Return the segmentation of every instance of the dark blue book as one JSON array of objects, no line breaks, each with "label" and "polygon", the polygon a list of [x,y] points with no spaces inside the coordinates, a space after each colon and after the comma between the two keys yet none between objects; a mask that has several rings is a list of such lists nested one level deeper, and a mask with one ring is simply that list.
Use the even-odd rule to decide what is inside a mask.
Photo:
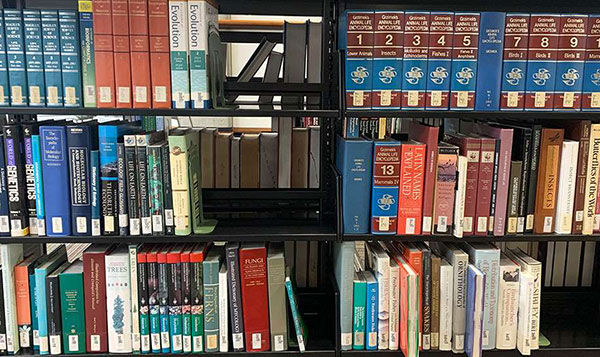
[{"label": "dark blue book", "polygon": [[496,111],[500,109],[500,99],[502,80],[502,73],[503,51],[505,23],[505,12],[482,12],[480,19],[479,50],[477,69],[477,73],[475,103],[475,110],[482,111]]},{"label": "dark blue book", "polygon": [[5,162],[5,158],[4,137],[0,136],[0,236],[10,236],[9,212],[10,214],[9,205],[7,187],[6,175],[7,175]]},{"label": "dark blue book", "polygon": [[91,184],[91,227],[93,236],[101,236],[101,209],[100,204],[101,196],[100,173],[99,150],[93,150],[90,154],[90,162],[91,176],[90,180]]},{"label": "dark blue book", "polygon": [[40,126],[40,132],[42,163],[42,174],[44,178],[44,200],[46,203],[46,224],[48,236],[66,236],[71,235],[71,217],[70,194],[68,153],[67,148],[66,131],[64,126]]},{"label": "dark blue book", "polygon": [[470,357],[482,357],[483,335],[483,331],[485,286],[486,275],[484,274],[472,264],[469,263],[467,275],[467,291],[466,316],[465,353]]},{"label": "dark blue book", "polygon": [[28,91],[26,71],[25,46],[23,27],[23,16],[21,10],[13,9],[4,9],[4,14],[6,43],[10,89],[11,106],[28,106]]},{"label": "dark blue book", "polygon": [[369,233],[370,205],[371,179],[372,175],[373,142],[368,140],[360,139],[345,139],[338,136],[337,141],[338,151],[336,161],[336,165],[342,177],[342,194],[343,216],[344,233]]},{"label": "dark blue book", "polygon": [[92,212],[91,165],[90,156],[91,152],[94,148],[93,127],[86,125],[71,125],[66,127],[66,132],[69,162],[70,188],[71,201],[72,230],[74,235],[91,235],[92,229]]},{"label": "dark blue book", "polygon": [[596,111],[600,110],[600,48],[598,48],[598,30],[600,27],[600,15],[596,14],[589,16],[588,32],[586,48],[587,48],[584,69],[583,78],[582,111]]}]

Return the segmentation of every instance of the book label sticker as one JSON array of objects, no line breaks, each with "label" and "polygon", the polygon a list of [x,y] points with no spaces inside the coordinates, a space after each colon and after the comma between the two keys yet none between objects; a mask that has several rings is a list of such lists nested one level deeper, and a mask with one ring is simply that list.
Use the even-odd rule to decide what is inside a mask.
[{"label": "book label sticker", "polygon": [[52,231],[55,233],[63,233],[62,222],[62,217],[52,217],[52,221],[51,219],[52,225]]},{"label": "book label sticker", "polygon": [[96,352],[100,351],[100,336],[98,335],[91,335],[91,346],[90,350]]},{"label": "book label sticker", "polygon": [[382,231],[389,231],[389,217],[381,216],[383,217],[379,217],[379,230]]},{"label": "book label sticker", "polygon": [[59,354],[61,353],[61,349],[60,347],[61,343],[60,339],[61,341],[60,335],[51,335],[53,336],[49,336],[50,344],[50,353],[53,354]]},{"label": "book label sticker", "polygon": [[141,221],[142,223],[142,234],[151,234],[152,232],[152,221],[151,217],[142,217]]},{"label": "book label sticker", "polygon": [[468,92],[464,91],[458,91],[457,94],[457,107],[460,108],[466,108],[468,105],[468,98],[469,100]]},{"label": "book label sticker", "polygon": [[564,92],[563,95],[563,107],[565,107],[572,108],[574,105],[575,93],[573,92]]},{"label": "book label sticker", "polygon": [[[97,236],[101,235],[100,222],[100,220],[98,219],[92,219],[92,234],[93,236]],[[96,336],[95,334],[94,336]]]},{"label": "book label sticker", "polygon": [[419,91],[414,91],[410,90],[412,91],[407,91],[408,95],[408,106],[413,107],[415,107],[419,105]]},{"label": "book label sticker", "polygon": [[364,332],[356,332],[354,335],[355,344],[358,345],[364,345]]},{"label": "book label sticker", "polygon": [[409,234],[415,234],[416,220],[415,218],[407,218],[406,221],[406,233]]},{"label": "book label sticker", "polygon": [[165,220],[165,224],[168,226],[173,226],[174,224],[174,217],[173,210],[171,209],[166,209],[164,210]]},{"label": "book label sticker", "polygon": [[128,215],[126,214],[120,214],[118,215],[119,227],[123,228],[128,226]]},{"label": "book label sticker", "polygon": [[26,330],[19,329],[19,338],[21,347],[30,347],[29,332]]},{"label": "book label sticker", "polygon": [[201,352],[203,349],[203,345],[202,336],[194,336],[193,339],[193,351],[196,352]]},{"label": "book label sticker", "polygon": [[442,103],[442,91],[432,91],[430,92],[431,100],[431,106],[434,107],[441,107]]},{"label": "book label sticker", "polygon": [[274,351],[283,351],[284,349],[284,340],[283,335],[275,335],[274,338],[275,345],[274,346]]},{"label": "book label sticker", "polygon": [[[6,350],[7,346],[6,345],[6,335],[4,334],[0,334],[0,349],[2,349]],[[46,345],[46,349],[47,351],[47,347]]]},{"label": "book label sticker", "polygon": [[147,88],[143,86],[138,86],[136,87],[135,88],[135,101],[141,103],[147,103]]},{"label": "book label sticker", "polygon": [[162,331],[160,334],[161,338],[161,345],[164,346],[168,346],[170,345],[169,336],[169,332]]},{"label": "book label sticker", "polygon": [[183,347],[182,340],[182,335],[174,335],[173,338],[173,345],[172,349],[175,351],[181,351]]},{"label": "book label sticker", "polygon": [[472,232],[473,226],[473,217],[464,217],[464,219],[463,230],[466,232]]},{"label": "book label sticker", "polygon": [[79,344],[78,335],[69,335],[69,342],[68,340],[69,351],[74,352],[78,351],[79,347]]},{"label": "book label sticker", "polygon": [[100,94],[100,100],[98,100],[102,103],[111,103],[112,101],[111,87],[101,87],[99,88]]},{"label": "book label sticker", "polygon": [[441,232],[445,232],[447,231],[448,219],[446,216],[439,216],[438,219],[438,230]]},{"label": "book label sticker", "polygon": [[477,232],[486,232],[487,230],[487,217],[480,217],[478,218],[477,227]]},{"label": "book label sticker", "polygon": [[368,335],[368,346],[377,346],[377,332],[369,332]]},{"label": "book label sticker", "polygon": [[355,106],[360,107],[364,105],[364,92],[362,91],[354,91],[353,96],[353,106]]},{"label": "book label sticker", "polygon": [[510,108],[515,108],[518,106],[519,98],[519,92],[508,92],[507,99],[507,107]]},{"label": "book label sticker", "polygon": [[76,103],[76,91],[75,87],[65,87],[65,104],[75,105]]},{"label": "book label sticker", "polygon": [[594,108],[600,108],[600,92],[594,92],[596,93],[592,93],[591,100],[591,107]]},{"label": "book label sticker", "polygon": [[535,96],[534,105],[535,108],[541,108],[545,107],[546,99],[546,93],[544,92],[535,92]]},{"label": "book label sticker", "polygon": [[139,235],[140,233],[140,219],[138,218],[131,218],[129,222],[130,228],[130,234],[133,235]]},{"label": "book label sticker", "polygon": [[124,334],[116,334],[116,339],[117,349],[119,349],[120,350],[125,348],[125,339]]},{"label": "book label sticker", "polygon": [[86,217],[76,217],[77,234],[78,233],[87,233],[87,221]]},{"label": "book label sticker", "polygon": [[104,219],[104,223],[105,229],[107,232],[111,232],[115,231],[114,218],[113,216],[105,216]]},{"label": "book label sticker", "polygon": [[[10,231],[9,218],[8,216],[0,216],[0,232],[5,233],[9,232]],[[38,223],[39,225],[39,220]],[[38,230],[39,232],[39,229]]]},{"label": "book label sticker", "polygon": [[31,103],[29,104],[41,104],[40,87],[38,86],[31,86],[29,87],[30,101]]},{"label": "book label sticker", "polygon": [[[207,343],[207,349],[215,349],[217,348],[218,340],[218,336],[216,335],[209,335],[211,336],[207,336],[207,340],[206,345]],[[259,347],[254,347],[252,348],[260,348],[260,336],[259,338]],[[253,334],[253,346],[254,346],[254,338],[255,338]]]},{"label": "book label sticker", "polygon": [[252,349],[261,349],[262,344],[261,343],[261,333],[253,333],[252,336]]},{"label": "book label sticker", "polygon": [[192,341],[191,336],[184,336],[183,339],[183,350],[187,352],[191,352],[192,350]]},{"label": "book label sticker", "polygon": [[529,230],[533,229],[534,221],[534,215],[532,214],[528,214],[526,220],[526,229]]},{"label": "book label sticker", "polygon": [[167,88],[164,86],[155,86],[154,89],[154,101],[156,102],[163,103],[167,101]]},{"label": "book label sticker", "polygon": [[51,86],[47,88],[47,96],[48,104],[52,104],[57,105],[58,103],[58,87],[54,86]]},{"label": "book label sticker", "polygon": [[150,342],[150,336],[146,335],[143,335],[141,338],[142,347],[141,347],[143,351],[150,351],[151,347]]},{"label": "book label sticker", "polygon": [[456,335],[455,348],[457,350],[464,350],[464,335]]},{"label": "book label sticker", "polygon": [[241,333],[233,333],[232,335],[233,341],[233,345],[234,349],[243,349],[243,334]]},{"label": "book label sticker", "polygon": [[423,231],[426,232],[431,232],[432,218],[433,217],[423,217]]}]

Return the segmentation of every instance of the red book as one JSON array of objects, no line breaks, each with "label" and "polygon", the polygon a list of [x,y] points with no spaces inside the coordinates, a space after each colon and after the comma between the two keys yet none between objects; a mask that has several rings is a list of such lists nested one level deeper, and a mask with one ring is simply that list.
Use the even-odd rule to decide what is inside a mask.
[{"label": "red book", "polygon": [[267,251],[264,243],[244,243],[239,251],[241,290],[242,296],[244,328],[246,348],[247,352],[266,351],[270,350],[269,314],[268,305],[267,264]]},{"label": "red book", "polygon": [[402,235],[414,234],[417,235],[421,234],[421,228],[423,199],[425,164],[426,146],[420,142],[412,141],[402,143],[401,152],[400,177],[398,201],[398,225],[397,234]]},{"label": "red book", "polygon": [[439,127],[433,127],[413,122],[411,122],[409,128],[409,138],[424,143],[426,147],[425,172],[423,198],[423,210],[422,233],[424,235],[431,234],[432,230],[433,200],[437,166],[437,152],[439,131]]},{"label": "red book", "polygon": [[171,89],[170,66],[169,31],[168,8],[168,0],[148,0],[149,37],[151,86],[152,104],[152,108],[171,108]]},{"label": "red book", "polygon": [[151,108],[151,89],[149,41],[148,6],[148,0],[129,0],[129,25],[130,37],[131,59],[131,78],[133,101],[133,108]]},{"label": "red book", "polygon": [[94,50],[96,77],[97,108],[115,108],[114,64],[113,59],[112,17],[111,14],[111,0],[93,0],[93,19],[94,41]]},{"label": "red book", "polygon": [[418,313],[419,319],[419,345],[421,351],[422,349],[422,335],[423,325],[422,310],[423,272],[423,266],[422,251],[415,246],[411,243],[400,243],[399,248],[406,261],[413,269],[418,275],[418,299],[419,303],[418,307],[419,311]]},{"label": "red book", "polygon": [[114,56],[116,103],[116,108],[131,108],[132,104],[131,99],[131,62],[130,53],[128,4],[127,0],[112,0],[112,6],[113,43]]},{"label": "red book", "polygon": [[455,189],[457,173],[458,147],[441,141],[438,146],[437,160],[436,181],[434,197],[433,220],[434,227],[433,232],[443,234],[452,233]]},{"label": "red book", "polygon": [[488,223],[490,211],[492,190],[494,174],[494,162],[496,146],[496,140],[492,138],[479,136],[473,136],[480,140],[480,160],[478,177],[477,200],[475,216],[475,220],[474,235],[487,235],[488,229]]},{"label": "red book", "polygon": [[465,199],[463,235],[474,235],[474,229],[473,222],[475,221],[477,200],[477,192],[479,168],[479,164],[481,145],[481,139],[466,136],[462,134],[451,134],[448,138],[448,142],[459,147],[459,151],[460,155],[467,157],[467,173]]},{"label": "red book", "polygon": [[84,282],[85,319],[86,327],[86,350],[91,353],[95,352],[100,353],[104,353],[108,352],[108,333],[107,329],[105,265],[105,256],[111,252],[115,246],[105,245],[94,245],[83,253],[83,273],[85,277]]},{"label": "red book", "polygon": [[559,27],[558,52],[557,61],[556,82],[554,98],[554,110],[580,110],[581,106],[584,65],[586,53],[586,42],[588,22],[588,15],[562,14],[560,18]]}]

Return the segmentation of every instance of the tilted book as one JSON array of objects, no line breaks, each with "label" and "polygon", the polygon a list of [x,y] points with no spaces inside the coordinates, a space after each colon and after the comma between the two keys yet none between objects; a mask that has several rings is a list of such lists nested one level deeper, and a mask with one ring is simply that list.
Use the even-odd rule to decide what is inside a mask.
[{"label": "tilted book", "polygon": [[286,304],[286,285],[285,262],[283,245],[277,245],[273,244],[269,246],[267,258],[267,266],[269,305],[269,315],[271,338],[271,344],[274,351],[285,351],[288,347],[288,322]]},{"label": "tilted book", "polygon": [[575,192],[574,205],[572,212],[573,219],[572,226],[572,234],[582,234],[585,202],[585,195],[590,141],[591,121],[583,120],[573,123],[568,122],[565,126],[565,138],[568,139],[578,141],[578,155],[576,161],[576,175],[574,191]]},{"label": "tilted book", "polygon": [[595,210],[598,190],[598,184],[599,180],[598,169],[600,167],[600,163],[598,160],[598,153],[600,150],[600,124],[592,124],[591,126],[589,143],[588,158],[585,189],[584,204],[583,221],[582,234],[592,234],[598,222]]}]

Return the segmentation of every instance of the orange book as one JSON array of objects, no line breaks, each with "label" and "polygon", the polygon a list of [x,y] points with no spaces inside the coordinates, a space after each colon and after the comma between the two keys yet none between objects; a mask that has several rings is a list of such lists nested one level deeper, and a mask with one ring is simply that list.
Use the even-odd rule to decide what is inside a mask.
[{"label": "orange book", "polygon": [[425,160],[426,149],[425,145],[419,142],[410,140],[402,143],[401,150],[400,181],[399,185],[398,208],[398,223],[397,234],[402,235],[417,235],[421,234],[423,195],[424,186]]},{"label": "orange book", "polygon": [[96,77],[96,86],[97,104],[98,108],[115,108],[115,94],[113,52],[112,23],[111,8],[111,0],[93,0],[93,19],[94,41],[94,50]]},{"label": "orange book", "polygon": [[33,334],[31,308],[29,276],[34,273],[35,263],[39,256],[38,254],[33,254],[23,260],[14,267],[14,272],[15,286],[17,323],[19,331],[19,342],[22,348],[29,348],[33,347]]},{"label": "orange book", "polygon": [[148,14],[148,0],[129,0],[129,24],[130,38],[131,60],[131,68],[132,100],[134,108],[151,108],[151,88],[149,43]]},{"label": "orange book", "polygon": [[148,0],[148,16],[150,48],[150,56],[152,104],[152,108],[171,108],[171,89],[170,66],[169,31],[168,8],[168,0]]},{"label": "orange book", "polygon": [[132,104],[131,95],[131,63],[130,54],[128,0],[112,0],[112,15],[113,37],[115,89],[116,93],[116,108],[131,108]]},{"label": "orange book", "polygon": [[559,167],[564,136],[564,129],[543,128],[541,133],[539,164],[538,169],[536,200],[534,222],[534,233],[539,234],[552,233],[554,228],[554,224],[553,220],[555,215],[559,175]]},{"label": "orange book", "polygon": [[[402,254],[405,258],[407,262],[414,270],[418,276],[418,301],[422,302],[423,281],[422,274],[423,276],[423,267],[422,254],[421,250],[416,247],[410,243],[398,243]],[[419,348],[422,349],[422,328],[423,324],[422,311],[422,303],[418,303],[418,313],[419,327],[418,331]]]}]

